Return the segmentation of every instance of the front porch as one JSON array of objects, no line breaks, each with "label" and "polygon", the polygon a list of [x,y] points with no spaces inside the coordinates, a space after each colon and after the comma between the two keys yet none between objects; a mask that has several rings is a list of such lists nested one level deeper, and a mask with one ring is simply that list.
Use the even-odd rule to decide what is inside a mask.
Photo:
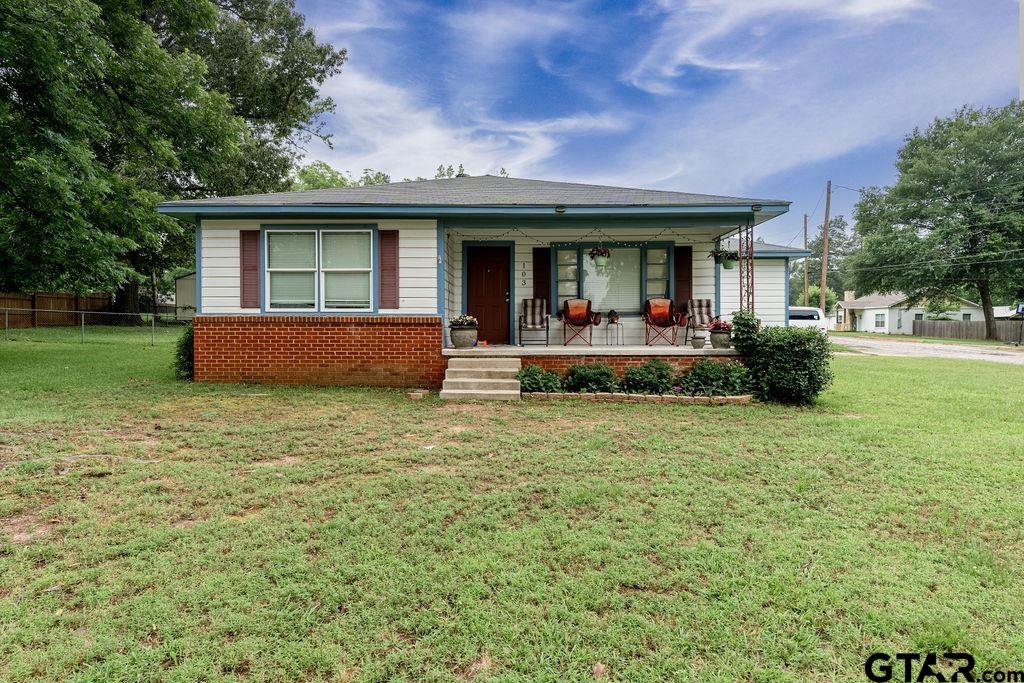
[{"label": "front porch", "polygon": [[[681,308],[691,299],[708,299],[713,314],[727,317],[741,306],[738,269],[722,268],[711,255],[714,250],[729,247],[728,239],[737,232],[738,224],[705,218],[634,221],[601,220],[512,222],[446,221],[438,232],[444,292],[442,314],[445,321],[445,347],[451,347],[446,321],[463,314],[473,315],[480,321],[479,340],[506,357],[588,355],[599,349],[613,357],[667,356],[696,357],[709,352],[683,347],[683,329],[678,329],[678,346],[645,347],[645,325],[640,313],[646,298],[669,297]],[[757,315],[767,324],[786,324],[787,260],[776,257],[767,260],[756,257],[759,282],[765,294],[756,304]],[[592,329],[591,344],[564,331],[559,315],[562,303],[569,298],[587,298],[604,319]],[[549,330],[518,330],[525,299],[544,299],[549,315]],[[611,250],[607,264],[598,266],[588,252],[597,245]],[[608,325],[611,309],[619,314],[618,324]]]}]

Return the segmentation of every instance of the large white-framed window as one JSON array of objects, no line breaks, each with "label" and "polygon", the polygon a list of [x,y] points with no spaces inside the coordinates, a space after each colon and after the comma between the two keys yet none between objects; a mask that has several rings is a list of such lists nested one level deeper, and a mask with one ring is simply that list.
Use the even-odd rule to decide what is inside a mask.
[{"label": "large white-framed window", "polygon": [[316,310],[317,304],[317,230],[282,229],[266,231],[265,252],[266,285],[265,298],[267,311],[296,312],[306,312]]},{"label": "large white-framed window", "polygon": [[363,229],[357,230],[332,229],[320,231],[320,310],[331,311],[366,312],[373,309],[373,231]]},{"label": "large white-framed window", "polygon": [[265,310],[269,312],[372,312],[374,304],[374,236],[372,230],[362,226],[351,228],[340,226],[325,228],[284,227],[265,229],[264,254],[265,284],[264,294]]}]

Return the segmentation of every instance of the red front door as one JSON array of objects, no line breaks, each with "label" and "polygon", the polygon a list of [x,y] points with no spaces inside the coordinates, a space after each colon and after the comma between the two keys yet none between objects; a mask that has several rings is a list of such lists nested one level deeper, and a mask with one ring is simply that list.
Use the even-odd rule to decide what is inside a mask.
[{"label": "red front door", "polygon": [[472,246],[467,248],[467,296],[466,307],[467,313],[476,317],[479,322],[478,339],[493,344],[506,344],[510,342],[510,274],[509,251],[508,247]]}]

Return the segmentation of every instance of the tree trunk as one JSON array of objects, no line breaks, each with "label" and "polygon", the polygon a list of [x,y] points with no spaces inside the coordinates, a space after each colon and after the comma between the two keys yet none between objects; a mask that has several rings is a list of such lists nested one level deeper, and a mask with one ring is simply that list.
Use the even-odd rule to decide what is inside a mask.
[{"label": "tree trunk", "polygon": [[994,340],[998,339],[997,328],[994,313],[990,285],[988,279],[983,279],[978,281],[977,285],[980,297],[984,315],[986,328],[986,339]]}]

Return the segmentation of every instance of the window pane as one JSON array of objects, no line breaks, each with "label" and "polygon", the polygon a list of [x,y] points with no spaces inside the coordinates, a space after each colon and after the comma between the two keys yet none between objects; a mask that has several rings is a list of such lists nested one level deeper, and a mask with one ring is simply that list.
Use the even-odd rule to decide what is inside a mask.
[{"label": "window pane", "polygon": [[595,311],[606,312],[612,308],[620,312],[638,312],[642,304],[640,274],[641,252],[639,248],[619,248],[613,247],[606,266],[598,267],[591,258],[583,258],[583,297],[591,300]]},{"label": "window pane", "polygon": [[324,308],[361,309],[370,308],[370,285],[371,277],[369,273],[324,273]]},{"label": "window pane", "polygon": [[558,285],[557,291],[560,296],[564,296],[576,299],[578,290],[577,281],[573,280],[567,281],[559,282]]},{"label": "window pane", "polygon": [[647,253],[648,265],[655,264],[667,264],[668,260],[668,254],[667,249],[648,249]]},{"label": "window pane", "polygon": [[578,267],[574,264],[572,265],[561,265],[557,266],[557,280],[577,280]]},{"label": "window pane", "polygon": [[268,266],[272,268],[316,268],[316,259],[315,233],[291,233],[267,232]]},{"label": "window pane", "polygon": [[323,232],[322,237],[322,267],[328,269],[371,268],[370,234],[357,232],[339,233]]},{"label": "window pane", "polygon": [[647,282],[647,291],[646,293],[648,298],[668,297],[668,280],[649,280]]},{"label": "window pane", "polygon": [[647,272],[648,279],[657,280],[668,279],[668,268],[667,264],[650,264],[649,262]]},{"label": "window pane", "polygon": [[270,289],[270,308],[307,308],[311,309],[315,307],[315,274],[311,272],[268,272]]},{"label": "window pane", "polygon": [[559,250],[557,253],[557,262],[560,264],[577,264],[577,252],[574,248],[573,250]]}]

